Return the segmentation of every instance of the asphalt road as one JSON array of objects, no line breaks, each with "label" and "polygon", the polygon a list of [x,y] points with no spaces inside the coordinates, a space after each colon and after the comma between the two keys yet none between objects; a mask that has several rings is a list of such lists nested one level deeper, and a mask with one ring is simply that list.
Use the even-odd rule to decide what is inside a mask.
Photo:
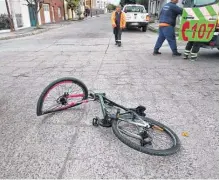
[{"label": "asphalt road", "polygon": [[[122,36],[123,42],[123,47],[119,48],[115,46],[111,27],[109,14],[81,22],[76,22],[70,25],[38,35],[12,40],[0,41],[0,168],[0,178],[127,178],[219,178],[219,57],[219,50],[202,50],[199,60],[195,62],[184,60],[180,57],[172,57],[167,43],[161,50],[163,55],[154,57],[152,51],[157,35],[151,32],[141,32],[137,30],[125,31]],[[39,95],[49,82],[65,76],[71,76],[82,80],[88,88],[97,92],[105,92],[113,100],[129,107],[134,107],[140,104],[147,106],[147,116],[164,123],[174,130],[181,140],[182,148],[177,154],[167,157],[157,157],[137,152],[126,146],[116,138],[111,129],[92,127],[92,118],[101,113],[98,104],[91,103],[78,108],[55,114],[41,117],[36,117],[36,105]],[[179,42],[180,52],[184,47],[184,43]],[[184,131],[188,132],[188,137],[181,136]]]}]

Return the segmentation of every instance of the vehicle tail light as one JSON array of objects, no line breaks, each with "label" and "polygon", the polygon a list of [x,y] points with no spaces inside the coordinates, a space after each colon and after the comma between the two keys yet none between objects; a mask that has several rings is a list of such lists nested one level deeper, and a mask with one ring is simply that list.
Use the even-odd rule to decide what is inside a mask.
[{"label": "vehicle tail light", "polygon": [[217,21],[216,29],[219,29],[219,18]]},{"label": "vehicle tail light", "polygon": [[146,17],[146,21],[150,21],[150,16],[148,14]]},{"label": "vehicle tail light", "polygon": [[211,46],[215,46],[215,42],[210,42],[209,45]]}]

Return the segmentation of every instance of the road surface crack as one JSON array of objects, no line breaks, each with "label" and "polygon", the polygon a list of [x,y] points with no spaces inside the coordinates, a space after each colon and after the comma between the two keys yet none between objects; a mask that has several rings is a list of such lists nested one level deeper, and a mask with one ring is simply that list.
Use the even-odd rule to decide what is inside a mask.
[{"label": "road surface crack", "polygon": [[78,136],[78,133],[79,129],[76,129],[76,131],[74,135],[73,135],[70,143],[70,147],[68,148],[68,152],[63,164],[63,165],[59,173],[58,178],[59,179],[63,179],[63,174],[64,174],[67,162],[69,159],[71,152],[71,151],[73,147],[73,145],[76,140]]}]

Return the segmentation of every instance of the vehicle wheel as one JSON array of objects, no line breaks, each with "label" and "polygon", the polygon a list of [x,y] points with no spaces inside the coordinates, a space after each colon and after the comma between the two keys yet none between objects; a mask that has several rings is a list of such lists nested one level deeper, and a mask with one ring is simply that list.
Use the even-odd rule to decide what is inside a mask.
[{"label": "vehicle wheel", "polygon": [[44,90],[40,96],[37,103],[37,115],[39,116],[41,115],[50,113],[64,110],[81,104],[83,99],[84,100],[88,98],[88,91],[86,86],[84,83],[77,79],[69,77],[65,77],[57,80],[49,84]]},{"label": "vehicle wheel", "polygon": [[[146,129],[148,130],[143,132],[139,132],[139,129],[143,129],[136,125],[127,122],[123,120],[113,120],[112,123],[112,128],[114,133],[117,137],[120,140],[125,144],[130,147],[140,152],[152,155],[160,156],[164,156],[171,155],[179,151],[180,147],[180,141],[176,134],[169,128],[161,123],[149,118],[144,118],[144,120],[150,124],[152,128]],[[131,132],[132,136],[130,134]]]},{"label": "vehicle wheel", "polygon": [[143,26],[142,29],[143,32],[146,32],[147,30],[147,26]]}]

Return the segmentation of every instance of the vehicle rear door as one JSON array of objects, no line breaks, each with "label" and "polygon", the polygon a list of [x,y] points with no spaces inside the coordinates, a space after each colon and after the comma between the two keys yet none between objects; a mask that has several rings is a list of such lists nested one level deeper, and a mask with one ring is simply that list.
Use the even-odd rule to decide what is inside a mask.
[{"label": "vehicle rear door", "polygon": [[133,5],[131,6],[127,6],[126,9],[126,15],[127,21],[134,22],[141,22],[145,20],[146,18],[146,13],[143,13],[144,7],[140,6]]},{"label": "vehicle rear door", "polygon": [[218,4],[209,5],[201,7],[185,8],[184,7],[183,11],[179,33],[179,39],[182,40],[186,41],[203,42],[209,42],[212,38],[213,37],[217,22],[219,11],[219,4],[217,3]]}]

